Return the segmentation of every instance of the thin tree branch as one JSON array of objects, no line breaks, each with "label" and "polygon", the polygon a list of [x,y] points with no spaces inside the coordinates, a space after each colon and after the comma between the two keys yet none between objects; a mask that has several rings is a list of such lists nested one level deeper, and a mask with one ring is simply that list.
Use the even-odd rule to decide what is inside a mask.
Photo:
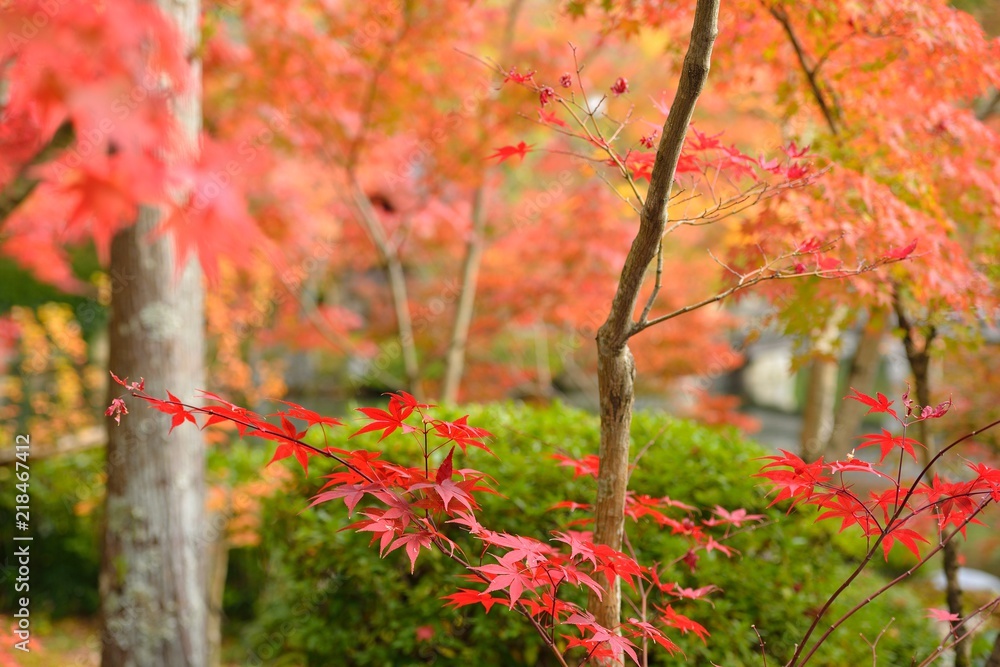
[{"label": "thin tree branch", "polygon": [[839,132],[836,110],[829,104],[820,87],[818,78],[816,73],[817,67],[811,67],[808,63],[804,49],[792,27],[787,13],[783,7],[773,6],[769,8],[770,14],[781,24],[793,47],[799,64],[806,78],[814,97],[831,132],[836,136]]}]

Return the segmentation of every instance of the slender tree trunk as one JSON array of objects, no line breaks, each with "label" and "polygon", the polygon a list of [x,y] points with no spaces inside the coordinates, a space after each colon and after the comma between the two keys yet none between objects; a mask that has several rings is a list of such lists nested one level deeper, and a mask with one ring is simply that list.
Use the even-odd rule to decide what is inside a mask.
[{"label": "slender tree trunk", "polygon": [[[854,387],[865,392],[875,385],[881,356],[880,348],[885,326],[885,318],[879,314],[873,314],[861,334],[848,375],[847,387]],[[856,445],[854,437],[859,430],[866,411],[866,406],[858,401],[848,400],[841,400],[835,410],[834,425],[825,449],[841,458]]]},{"label": "slender tree trunk", "polygon": [[535,346],[535,355],[537,382],[540,393],[544,397],[550,396],[552,392],[552,372],[546,326],[540,322],[536,322],[533,331],[533,335]]},{"label": "slender tree trunk", "polygon": [[480,184],[474,192],[472,208],[472,225],[462,268],[460,291],[447,358],[442,397],[443,403],[455,403],[458,399],[459,390],[463,373],[467,342],[473,314],[479,271],[485,244],[485,184]]},{"label": "slender tree trunk", "polygon": [[989,657],[984,667],[1000,667],[1000,633],[998,633],[996,639],[995,637],[993,648]]},{"label": "slender tree trunk", "polygon": [[823,455],[826,441],[832,431],[839,366],[837,359],[823,354],[813,359],[809,366],[803,416],[803,425],[800,440],[801,457],[807,461],[814,461]]},{"label": "slender tree trunk", "polygon": [[[485,249],[486,213],[485,207],[486,187],[485,169],[481,181],[473,195],[471,220],[472,224],[462,268],[459,300],[456,310],[452,333],[447,354],[442,399],[446,403],[457,403],[464,370],[469,330],[471,325],[482,257]],[[525,0],[511,0],[508,10],[499,62],[506,63],[510,58],[517,21]],[[480,146],[486,146],[491,136],[488,132],[483,132]],[[486,127],[492,120],[484,117],[480,123]]]},{"label": "slender tree trunk", "polygon": [[397,250],[386,236],[385,231],[375,212],[369,199],[351,174],[351,184],[354,201],[360,221],[374,244],[385,266],[385,273],[389,286],[397,323],[398,336],[408,390],[418,397],[422,396],[418,359],[408,297],[408,292],[403,265]]},{"label": "slender tree trunk", "polygon": [[218,667],[221,663],[221,648],[225,584],[228,570],[229,546],[227,531],[228,519],[232,511],[231,502],[224,511],[216,512],[212,518],[210,531],[205,542],[206,552],[207,619],[206,623],[207,645],[207,667]]},{"label": "slender tree trunk", "polygon": [[[660,248],[668,215],[667,209],[677,164],[694,108],[708,77],[712,50],[717,32],[719,0],[698,0],[689,45],[671,112],[664,125],[640,218],[640,226],[626,259],[608,317],[597,333],[599,397],[601,421],[600,465],[595,511],[594,541],[621,550],[624,530],[624,509],[628,475],[630,432],[634,395],[635,364],[627,339],[638,330],[633,320],[639,295],[647,269]],[[620,579],[612,584],[607,586],[602,599],[592,594],[587,607],[599,624],[616,631],[620,624],[621,602]]]},{"label": "slender tree trunk", "polygon": [[848,311],[841,305],[830,317],[815,344],[814,357],[809,370],[803,417],[803,426],[800,438],[802,458],[807,461],[814,461],[824,454],[825,445],[833,430],[833,425],[839,370],[839,359],[836,348],[836,344],[842,322]]},{"label": "slender tree trunk", "polygon": [[[918,405],[922,407],[931,405],[930,370],[931,363],[930,348],[937,334],[936,329],[932,326],[926,327],[920,342],[917,338],[917,330],[907,314],[897,290],[894,296],[894,304],[899,326],[903,333],[903,343],[914,381],[914,392]],[[942,553],[942,566],[946,584],[945,592],[949,613],[957,615],[959,620],[951,622],[952,629],[957,637],[962,631],[961,620],[963,616],[962,593],[958,579],[959,548],[956,540],[952,539],[943,546]],[[926,421],[921,421],[916,424],[918,440],[925,445],[923,452],[923,462],[925,466],[934,454],[936,449]],[[953,648],[954,656],[954,667],[970,667],[967,638],[956,643]]]},{"label": "slender tree trunk", "polygon": [[[200,538],[204,508],[204,448],[200,430],[184,425],[169,436],[170,422],[159,414],[142,410],[117,426],[109,421],[104,539],[100,577],[103,667],[202,667],[206,660],[205,622],[204,545]],[[167,389],[183,399],[194,400],[194,389],[204,385],[203,295],[200,269],[193,258],[177,278],[172,240],[166,236],[150,244],[149,233],[160,223],[160,210],[142,206],[135,225],[119,233],[112,241],[111,262],[114,277],[109,332],[111,370],[120,376],[146,377],[148,392],[162,397]],[[193,148],[200,128],[200,63],[192,56],[192,90],[175,104],[175,111]],[[199,0],[163,0],[162,6],[175,20],[188,47],[198,44]]]}]

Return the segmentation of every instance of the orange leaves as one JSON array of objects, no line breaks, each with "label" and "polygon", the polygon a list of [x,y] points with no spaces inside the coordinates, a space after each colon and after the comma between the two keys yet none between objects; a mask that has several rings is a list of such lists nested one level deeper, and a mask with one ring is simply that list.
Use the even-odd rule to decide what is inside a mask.
[{"label": "orange leaves", "polygon": [[[38,217],[33,236],[42,236],[42,228],[60,236],[63,243],[93,238],[101,258],[106,259],[111,235],[134,220],[138,204],[166,203],[174,166],[183,164],[185,149],[177,140],[181,132],[168,103],[171,97],[186,91],[189,67],[185,50],[171,21],[153,4],[131,0],[56,4],[39,0],[19,0],[3,10],[0,25],[8,38],[0,48],[9,95],[0,124],[0,148],[8,160],[0,172],[0,184],[5,186],[17,175],[39,179],[38,188],[13,212],[15,218],[36,199],[45,196],[53,208],[63,209],[60,216]],[[4,245],[4,252],[23,252],[16,238]],[[52,279],[52,269],[40,272],[42,277]]]}]

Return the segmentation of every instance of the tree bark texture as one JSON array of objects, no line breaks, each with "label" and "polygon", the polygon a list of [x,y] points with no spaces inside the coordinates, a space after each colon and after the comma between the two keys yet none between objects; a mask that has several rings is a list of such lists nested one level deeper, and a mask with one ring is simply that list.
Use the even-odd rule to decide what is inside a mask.
[{"label": "tree bark texture", "polygon": [[[667,208],[677,165],[694,108],[708,77],[712,50],[718,29],[719,0],[698,0],[690,40],[670,115],[665,122],[640,219],[640,226],[626,259],[608,317],[597,333],[599,398],[601,422],[600,465],[595,512],[594,541],[621,550],[624,527],[625,492],[627,488],[631,421],[634,398],[635,363],[627,341],[635,331],[634,315],[639,294],[648,268],[662,241],[667,217]],[[620,581],[609,586],[601,599],[592,594],[587,608],[600,624],[610,629],[617,629],[620,624],[621,602]]]},{"label": "tree bark texture", "polygon": [[[862,331],[851,365],[846,386],[866,391],[875,385],[881,357],[881,343],[885,327],[885,318],[880,315],[873,315]],[[832,455],[842,458],[855,447],[856,443],[853,436],[857,435],[866,412],[866,406],[858,401],[850,400],[840,400],[836,407],[833,428],[825,448]]]},{"label": "tree bark texture", "polygon": [[[205,543],[202,538],[204,506],[204,448],[200,430],[185,424],[169,435],[170,420],[161,413],[140,409],[117,425],[109,420],[105,522],[100,578],[103,667],[202,667],[206,661]],[[162,397],[168,389],[183,400],[193,400],[195,389],[204,386],[203,293],[200,270],[193,258],[177,276],[172,239],[164,237],[150,243],[150,232],[160,223],[160,209],[141,206],[136,224],[116,234],[111,248],[112,296],[109,330],[110,367],[119,377],[147,378],[147,392]],[[175,111],[191,150],[195,148],[200,125],[200,63],[192,56],[192,85],[185,97],[175,101]],[[189,49],[198,43],[199,0],[161,0],[161,6],[176,22]],[[124,389],[112,384],[110,396],[122,394]]]},{"label": "tree bark texture", "polygon": [[834,417],[839,371],[839,357],[837,347],[837,340],[840,334],[840,327],[848,311],[845,306],[839,306],[830,317],[814,345],[814,357],[809,367],[803,417],[803,426],[800,438],[802,458],[807,461],[814,461],[823,455],[826,443],[833,430]]},{"label": "tree bark texture", "polygon": [[468,241],[462,267],[460,290],[453,326],[451,339],[446,358],[446,365],[442,396],[443,403],[452,404],[458,400],[466,353],[468,337],[473,315],[480,267],[485,246],[485,225],[486,217],[484,203],[485,185],[481,184],[474,193],[472,207],[472,227]]},{"label": "tree bark texture", "polygon": [[[936,328],[928,324],[920,333],[907,312],[898,291],[894,295],[894,306],[899,328],[903,334],[903,344],[913,376],[915,399],[920,408],[931,405],[930,371],[931,363],[930,349],[937,335]],[[942,568],[945,579],[945,594],[949,613],[958,615],[959,620],[950,622],[957,637],[962,633],[961,619],[963,615],[962,592],[958,581],[959,549],[957,541],[953,539],[944,544],[942,551]],[[937,450],[926,421],[916,422],[917,440],[924,444],[922,464],[926,465]],[[957,642],[953,647],[954,667],[970,667],[968,637]]]}]

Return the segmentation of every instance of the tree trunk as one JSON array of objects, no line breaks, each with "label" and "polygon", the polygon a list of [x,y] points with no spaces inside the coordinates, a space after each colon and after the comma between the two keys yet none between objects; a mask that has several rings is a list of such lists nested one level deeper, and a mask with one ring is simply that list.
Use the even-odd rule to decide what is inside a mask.
[{"label": "tree trunk", "polygon": [[[634,398],[635,365],[630,349],[626,344],[615,350],[602,345],[600,333],[598,339],[599,356],[598,373],[601,432],[599,455],[600,460],[595,517],[594,543],[609,545],[620,550],[623,544],[625,499],[629,475],[630,431]],[[600,600],[591,592],[588,608],[595,616],[598,623],[607,628],[615,629],[620,625],[621,593],[620,580],[616,580],[612,586],[608,586]]]},{"label": "tree trunk", "polygon": [[[899,326],[903,333],[903,345],[913,374],[915,399],[920,408],[931,405],[930,372],[931,359],[930,348],[937,334],[936,329],[929,325],[923,333],[922,343],[917,340],[916,329],[907,314],[897,291],[894,295],[894,304]],[[946,585],[945,592],[949,613],[957,615],[959,620],[950,622],[956,637],[963,631],[961,626],[963,614],[962,593],[958,579],[959,547],[954,539],[946,542],[942,550],[942,565]],[[936,451],[936,447],[932,440],[927,421],[921,421],[916,423],[917,433],[917,440],[924,444],[923,453],[923,465],[927,464]],[[960,640],[954,646],[954,667],[969,667],[968,640]]]},{"label": "tree trunk", "polygon": [[994,645],[990,655],[984,667],[1000,667],[1000,633],[998,633],[994,641]]},{"label": "tree trunk", "polygon": [[[100,577],[103,667],[203,667],[206,660],[205,624],[204,545],[200,539],[204,509],[204,448],[200,431],[186,424],[169,436],[170,423],[161,413],[139,410],[119,426],[109,422],[104,540]],[[147,377],[147,392],[162,397],[167,389],[182,399],[193,400],[195,389],[204,385],[203,295],[200,270],[193,259],[176,278],[173,242],[168,236],[149,243],[149,233],[160,223],[160,210],[142,206],[136,224],[114,236],[111,252],[113,283],[109,329],[110,367],[119,377]],[[175,111],[193,148],[200,126],[200,63],[192,56],[192,86],[189,94],[175,102]],[[187,45],[198,44],[199,0],[163,0],[163,7],[176,21]],[[122,389],[113,386],[110,395],[118,395]]]},{"label": "tree trunk", "polygon": [[814,461],[824,454],[826,443],[832,432],[839,371],[839,357],[837,353],[836,344],[840,331],[840,326],[848,311],[846,307],[840,306],[831,315],[815,343],[814,357],[809,370],[803,417],[803,426],[800,438],[802,458],[807,461]]},{"label": "tree trunk", "polygon": [[397,249],[390,241],[367,195],[352,174],[350,174],[352,193],[359,220],[371,239],[383,263],[397,322],[397,329],[408,390],[418,397],[423,397],[419,371],[419,366],[404,268]]},{"label": "tree trunk", "polygon": [[232,506],[229,502],[224,511],[214,512],[210,522],[210,530],[206,536],[206,554],[207,616],[206,624],[207,646],[207,667],[218,667],[221,663],[221,649],[224,593],[228,567],[229,549],[227,530],[228,520],[232,513]]},{"label": "tree trunk", "polygon": [[[473,195],[470,233],[462,268],[459,299],[456,309],[451,339],[447,353],[444,381],[442,389],[442,402],[450,404],[457,402],[463,374],[469,332],[473,314],[480,267],[485,248],[486,216],[485,201],[486,193],[485,170]],[[507,17],[501,48],[500,64],[509,62],[518,18],[525,0],[512,0],[508,8]],[[481,138],[480,148],[484,148],[492,135],[485,131]],[[479,120],[481,124],[488,127],[493,121],[488,116]]]},{"label": "tree trunk", "polygon": [[[885,326],[885,318],[875,313],[863,329],[853,359],[848,378],[847,387],[855,387],[862,391],[869,391],[875,384],[881,357],[880,348]],[[859,401],[847,400],[840,400],[835,410],[834,425],[825,449],[840,458],[855,447],[854,437],[858,432],[866,412],[866,406]]]},{"label": "tree trunk", "polygon": [[[204,449],[200,430],[184,425],[168,436],[170,421],[157,412],[139,411],[119,426],[109,422],[104,547],[100,580],[104,638],[102,666],[200,666],[205,664],[205,615],[203,545],[199,539],[204,505]],[[118,234],[112,244],[112,266],[124,280],[113,295],[110,328],[110,367],[119,377],[147,377],[147,392],[162,397],[167,389],[183,399],[193,400],[195,388],[203,386],[203,342],[201,274],[193,261],[174,284],[174,260],[170,239],[163,238],[150,245],[146,237],[160,218],[154,209],[143,208],[136,225]],[[114,385],[113,396],[121,390]]]},{"label": "tree trunk", "polygon": [[[691,37],[671,111],[664,125],[640,218],[639,229],[626,258],[609,314],[597,334],[599,397],[601,421],[600,465],[595,506],[594,541],[621,550],[624,531],[624,507],[628,476],[630,429],[634,396],[635,365],[627,340],[640,329],[633,320],[640,292],[647,270],[662,242],[668,213],[668,203],[677,165],[696,103],[708,77],[712,50],[718,30],[719,0],[698,0],[692,27]],[[592,594],[587,607],[598,623],[615,632],[620,624],[621,602],[620,579],[609,585],[601,578],[607,589],[601,599]],[[610,663],[623,664],[621,660]]]},{"label": "tree trunk", "polygon": [[480,184],[473,195],[472,216],[472,225],[463,263],[459,298],[456,310],[451,339],[446,360],[446,367],[442,395],[442,401],[447,404],[453,404],[458,400],[459,390],[463,373],[467,342],[473,314],[478,278],[485,242],[484,238],[486,214],[483,200],[485,195],[485,184]]},{"label": "tree trunk", "polygon": [[824,454],[824,445],[832,430],[832,418],[836,397],[839,365],[837,360],[826,355],[822,355],[814,359],[809,367],[803,417],[803,425],[800,439],[801,455],[804,461],[814,461]]}]

